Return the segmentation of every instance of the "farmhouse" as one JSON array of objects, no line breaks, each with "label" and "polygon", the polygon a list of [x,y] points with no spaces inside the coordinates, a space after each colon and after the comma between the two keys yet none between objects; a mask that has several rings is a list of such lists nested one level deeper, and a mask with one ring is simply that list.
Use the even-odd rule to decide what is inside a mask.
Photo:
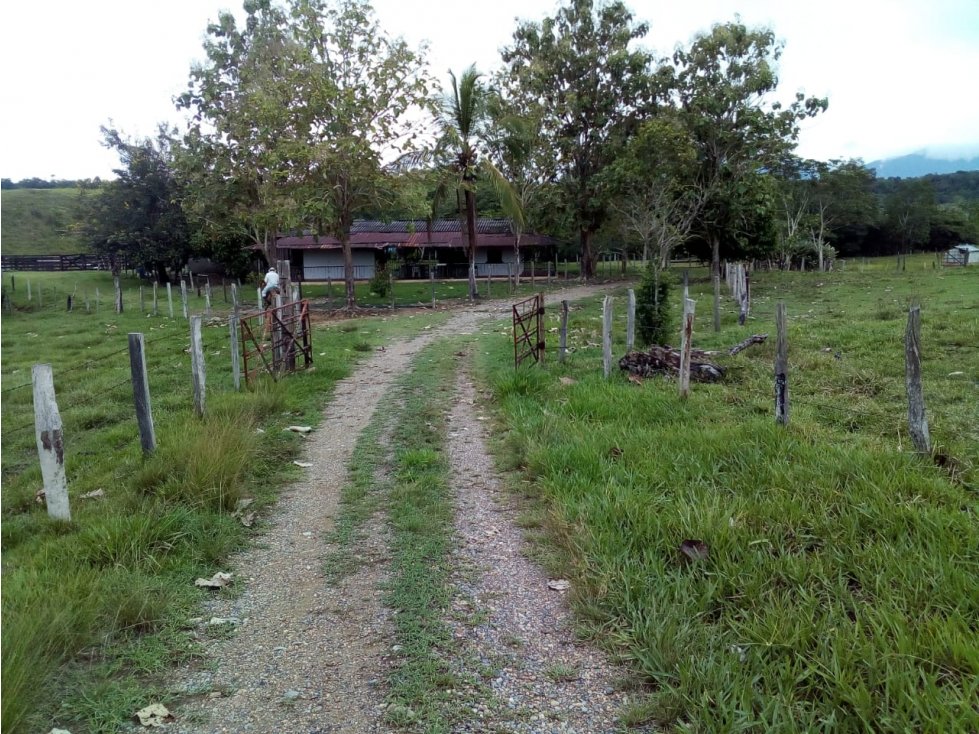
[{"label": "farmhouse", "polygon": [[[433,270],[438,278],[463,278],[468,276],[468,235],[460,219],[434,220],[430,228],[425,220],[398,220],[389,222],[358,220],[352,225],[350,238],[354,265],[354,277],[359,280],[370,279],[378,269],[393,264],[395,277],[402,279],[426,279]],[[293,274],[301,273],[302,279],[308,281],[340,280],[344,278],[342,243],[333,237],[313,234],[278,237],[276,244],[281,258],[289,260]],[[475,257],[477,276],[506,276],[516,269],[515,235],[509,219],[480,218],[477,222],[477,243]],[[525,233],[520,236],[519,248],[521,265],[534,260],[548,261],[553,259],[557,241],[549,236]]]},{"label": "farmhouse", "polygon": [[962,244],[951,247],[945,254],[943,261],[944,266],[962,266],[979,265],[979,247],[972,244]]}]

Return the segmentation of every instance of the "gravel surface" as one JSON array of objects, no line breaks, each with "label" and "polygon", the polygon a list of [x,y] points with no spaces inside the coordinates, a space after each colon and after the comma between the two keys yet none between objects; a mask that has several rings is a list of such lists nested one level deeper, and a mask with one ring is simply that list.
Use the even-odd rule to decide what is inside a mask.
[{"label": "gravel surface", "polygon": [[473,382],[460,375],[459,395],[449,421],[449,453],[456,504],[456,566],[463,571],[455,580],[458,591],[452,606],[457,618],[450,622],[455,638],[464,642],[460,666],[478,666],[468,677],[479,676],[490,685],[495,701],[488,706],[474,705],[471,720],[458,731],[471,732],[597,733],[618,731],[615,714],[627,698],[614,684],[625,672],[611,665],[600,652],[575,640],[572,619],[562,591],[548,589],[548,576],[526,556],[527,548],[515,520],[516,512],[499,482],[485,444],[485,416],[479,415]]},{"label": "gravel surface", "polygon": [[[330,549],[326,537],[332,528],[349,461],[359,433],[367,426],[379,400],[422,348],[441,336],[471,332],[488,319],[509,317],[510,302],[493,301],[458,312],[446,323],[410,340],[392,343],[358,366],[353,376],[339,382],[319,428],[309,435],[302,460],[312,464],[303,478],[284,490],[271,517],[263,543],[235,557],[223,571],[232,570],[241,593],[234,599],[219,593],[203,607],[200,623],[205,661],[179,670],[171,689],[182,704],[171,706],[178,720],[167,729],[183,734],[228,733],[325,734],[329,732],[387,732],[381,721],[393,626],[381,600],[380,586],[388,574],[386,533],[380,520],[372,520],[365,544],[356,551],[368,561],[336,587],[325,584],[322,564]],[[515,604],[527,603],[527,620],[551,618],[536,609],[539,599],[557,596],[542,589],[539,595],[513,599]],[[549,302],[580,298],[600,290],[602,286],[581,286],[550,295]],[[546,647],[564,654],[567,646],[555,632],[564,622],[555,616]],[[576,657],[585,681],[597,675],[597,663]],[[531,638],[538,635],[537,626],[524,633],[520,617],[513,617],[516,633]],[[513,731],[571,731],[575,729],[524,728]],[[231,619],[227,625],[207,626],[212,618]],[[596,700],[584,705],[605,711],[605,705]]]}]

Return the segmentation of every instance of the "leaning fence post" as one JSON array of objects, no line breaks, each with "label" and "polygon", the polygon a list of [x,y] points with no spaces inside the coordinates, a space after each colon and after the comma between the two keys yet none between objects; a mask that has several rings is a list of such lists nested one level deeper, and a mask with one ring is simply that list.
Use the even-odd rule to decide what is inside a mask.
[{"label": "leaning fence post", "polygon": [[786,316],[786,309],[784,301],[779,301],[776,306],[776,329],[777,333],[775,367],[775,383],[776,423],[787,426],[789,419],[788,363],[787,325]]},{"label": "leaning fence post", "polygon": [[32,369],[33,397],[35,417],[35,428],[36,440],[41,467],[46,506],[50,517],[60,520],[70,521],[70,511],[64,463],[64,441],[62,424],[54,390],[52,368],[50,364],[35,364]]},{"label": "leaning fence post", "polygon": [[190,338],[194,404],[197,415],[203,417],[205,410],[205,366],[201,331],[202,317],[198,315],[193,315],[190,320],[191,331]]},{"label": "leaning fence post", "polygon": [[[239,392],[241,377],[239,343],[239,316],[236,310],[229,318],[230,350],[234,389]],[[233,298],[236,294],[235,287],[232,283],[232,292]]]},{"label": "leaning fence post", "polygon": [[123,313],[123,302],[122,291],[120,283],[120,279],[118,276],[114,278],[115,298],[115,309],[117,314]]},{"label": "leaning fence post", "polygon": [[681,398],[689,397],[689,390],[693,326],[695,313],[695,301],[688,298],[684,302],[681,336],[681,350],[679,372],[679,393]]},{"label": "leaning fence post", "polygon": [[612,296],[605,296],[603,303],[603,369],[605,378],[609,377],[611,373],[612,357],[612,338],[611,334],[612,320]]},{"label": "leaning fence post", "polygon": [[636,298],[634,289],[628,289],[628,302],[627,323],[626,346],[626,350],[630,351],[634,348],[635,336],[635,326]]},{"label": "leaning fence post", "polygon": [[565,362],[567,347],[567,338],[568,318],[569,308],[567,300],[561,300],[561,320],[559,344],[559,362]]},{"label": "leaning fence post", "polygon": [[154,426],[152,414],[144,345],[144,335],[140,333],[128,333],[128,341],[133,393],[141,446],[144,453],[152,453],[156,448],[156,443]]},{"label": "leaning fence post", "polygon": [[189,318],[188,307],[188,298],[187,285],[185,281],[181,280],[181,291],[182,311],[184,319]]},{"label": "leaning fence post", "polygon": [[905,339],[906,385],[908,400],[908,410],[909,430],[915,449],[920,453],[931,454],[930,437],[923,396],[921,375],[920,334],[920,306],[915,304],[909,310]]}]

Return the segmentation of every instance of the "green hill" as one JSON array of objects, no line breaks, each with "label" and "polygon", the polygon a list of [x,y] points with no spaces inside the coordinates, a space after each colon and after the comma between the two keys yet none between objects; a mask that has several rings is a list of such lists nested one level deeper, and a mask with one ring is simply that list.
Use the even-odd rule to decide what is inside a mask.
[{"label": "green hill", "polygon": [[[80,194],[78,188],[55,188],[51,189],[4,189],[0,195],[0,250],[7,255],[71,254],[85,251],[85,247],[78,237],[70,233],[70,226],[75,220]],[[94,192],[86,192],[89,196]]]}]

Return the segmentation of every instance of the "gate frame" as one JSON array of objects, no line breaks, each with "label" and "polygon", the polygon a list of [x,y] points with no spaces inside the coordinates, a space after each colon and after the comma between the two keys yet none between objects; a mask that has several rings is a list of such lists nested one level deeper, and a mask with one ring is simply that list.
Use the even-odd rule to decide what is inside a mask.
[{"label": "gate frame", "polygon": [[[243,367],[246,385],[251,385],[254,377],[259,373],[259,365],[249,370],[249,356],[256,363],[255,356],[259,357],[265,372],[276,381],[280,375],[298,370],[297,364],[301,361],[301,369],[308,369],[313,364],[311,335],[308,300],[304,299],[257,311],[241,314],[239,322]],[[260,323],[257,330],[252,328],[251,319]],[[265,342],[266,335],[272,337],[270,342]]]},{"label": "gate frame", "polygon": [[[543,325],[543,318],[545,310],[544,293],[539,293],[532,297],[512,305],[515,369],[526,359],[532,356],[536,363],[542,361],[546,347]],[[533,319],[533,325],[528,331],[527,322]],[[526,345],[522,352],[521,344]]]}]

